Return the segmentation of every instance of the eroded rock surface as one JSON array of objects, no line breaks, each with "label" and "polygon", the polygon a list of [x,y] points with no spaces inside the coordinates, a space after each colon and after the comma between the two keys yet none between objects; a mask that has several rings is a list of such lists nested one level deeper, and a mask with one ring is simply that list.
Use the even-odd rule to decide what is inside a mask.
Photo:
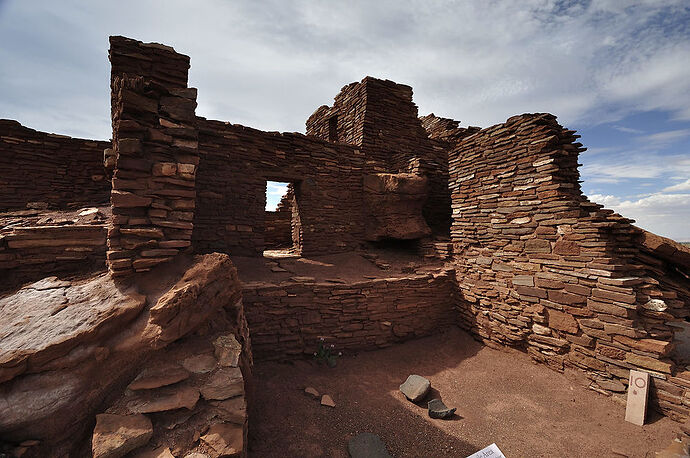
[{"label": "eroded rock surface", "polygon": [[[240,348],[248,348],[248,331],[241,308],[239,284],[234,267],[226,255],[213,254],[182,260],[183,264],[130,281],[116,281],[104,274],[82,280],[69,282],[49,278],[25,287],[0,299],[0,314],[8,319],[0,321],[0,372],[5,382],[0,384],[0,403],[3,407],[0,423],[0,441],[18,444],[28,439],[42,441],[40,446],[32,447],[26,456],[84,455],[89,444],[88,437],[94,416],[105,411],[108,404],[129,386],[128,395],[123,397],[122,407],[107,412],[120,417],[141,418],[135,414],[155,412],[154,430],[165,431],[169,413],[194,409],[200,396],[199,389],[213,373],[206,375],[209,371],[234,370],[236,376],[223,385],[218,382],[216,389],[224,392],[218,399],[244,394],[242,371],[251,368],[251,356],[239,355],[236,368],[219,368],[213,354],[213,339],[232,334]],[[203,409],[216,417],[231,419],[243,430],[246,425],[246,403],[241,396],[236,402],[226,405],[206,405]],[[100,427],[95,432],[96,445],[105,440]],[[124,442],[141,447],[144,435],[135,440]],[[173,428],[188,421],[189,416],[173,423]],[[182,450],[191,452],[192,436]],[[196,344],[204,344],[203,352],[195,352]],[[184,337],[196,332],[194,339]],[[112,434],[106,443],[114,443]],[[99,450],[110,448],[99,445]]]},{"label": "eroded rock surface", "polygon": [[131,288],[123,289],[105,274],[93,279],[73,284],[50,277],[26,286],[12,294],[0,299],[0,315],[3,319],[0,329],[0,382],[5,382],[24,372],[41,372],[50,364],[53,369],[60,365],[66,368],[75,366],[85,359],[96,356],[98,346],[86,346],[97,339],[97,334],[107,326],[112,328],[124,325],[138,315],[144,307],[146,299]]}]

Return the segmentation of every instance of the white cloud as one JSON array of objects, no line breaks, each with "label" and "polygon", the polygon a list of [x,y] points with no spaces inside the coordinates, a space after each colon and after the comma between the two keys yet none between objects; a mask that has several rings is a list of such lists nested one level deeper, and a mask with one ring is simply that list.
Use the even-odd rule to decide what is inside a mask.
[{"label": "white cloud", "polygon": [[624,180],[637,179],[650,179],[663,180],[672,179],[677,174],[683,177],[690,176],[690,159],[687,158],[687,154],[670,154],[662,155],[651,150],[640,150],[636,151],[626,151],[588,158],[585,165],[581,169],[581,173],[586,183],[618,183]]},{"label": "white cloud", "polygon": [[667,192],[686,191],[690,191],[690,179],[686,180],[686,181],[664,188],[663,191]]},{"label": "white cloud", "polygon": [[640,134],[644,133],[644,131],[639,129],[625,127],[625,126],[614,125],[613,128],[622,132],[636,134]]},{"label": "white cloud", "polygon": [[653,147],[664,147],[679,141],[690,136],[690,129],[677,129],[675,130],[665,131],[638,137],[639,140]]},{"label": "white cloud", "polygon": [[635,220],[637,225],[654,233],[677,240],[687,240],[689,236],[687,223],[690,219],[690,193],[677,194],[655,193],[638,199],[624,200],[616,196],[595,194],[589,196],[590,200],[611,209],[624,216]]}]

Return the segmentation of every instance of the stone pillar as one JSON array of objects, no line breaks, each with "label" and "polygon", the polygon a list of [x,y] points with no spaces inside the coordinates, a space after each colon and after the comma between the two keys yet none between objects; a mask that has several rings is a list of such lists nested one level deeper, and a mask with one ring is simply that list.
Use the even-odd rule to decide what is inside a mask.
[{"label": "stone pillar", "polygon": [[111,89],[114,166],[111,197],[113,217],[108,233],[108,266],[113,275],[121,276],[146,271],[159,264],[170,260],[182,251],[191,249],[191,243],[195,202],[195,179],[199,158],[195,110],[196,106],[196,89],[186,87],[189,58],[175,52],[172,48],[155,44],[147,44],[120,37],[111,37],[110,59],[112,64]]}]

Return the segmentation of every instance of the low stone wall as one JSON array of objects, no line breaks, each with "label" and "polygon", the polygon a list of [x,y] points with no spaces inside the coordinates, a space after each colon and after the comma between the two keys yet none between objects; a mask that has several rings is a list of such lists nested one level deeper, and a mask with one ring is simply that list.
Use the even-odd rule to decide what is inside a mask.
[{"label": "low stone wall", "polygon": [[80,139],[37,131],[23,126],[16,121],[0,119],[0,210],[24,208],[30,203],[41,203],[53,208],[88,206],[108,202],[110,186],[103,164],[104,149],[110,148],[110,142]]},{"label": "low stone wall", "polygon": [[61,275],[105,269],[106,229],[103,225],[68,225],[62,226],[19,227],[9,231],[0,231],[0,291],[27,281],[36,280],[51,275]]},{"label": "low stone wall", "polygon": [[243,289],[243,300],[251,334],[253,354],[257,360],[265,360],[291,358],[312,354],[318,347],[319,338],[324,338],[327,344],[335,345],[335,351],[376,349],[411,338],[429,335],[444,326],[455,324],[454,306],[455,290],[453,277],[450,272],[444,270],[435,274],[371,280],[348,284],[304,282],[283,283],[279,285],[260,283],[244,284]]}]

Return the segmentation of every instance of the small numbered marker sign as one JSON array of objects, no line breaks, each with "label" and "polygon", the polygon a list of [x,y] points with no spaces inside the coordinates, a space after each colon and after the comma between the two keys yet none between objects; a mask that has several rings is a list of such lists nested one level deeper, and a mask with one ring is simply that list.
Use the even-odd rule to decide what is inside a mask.
[{"label": "small numbered marker sign", "polygon": [[625,420],[634,424],[642,426],[645,420],[649,387],[649,374],[641,371],[631,370],[629,381],[626,413]]}]

